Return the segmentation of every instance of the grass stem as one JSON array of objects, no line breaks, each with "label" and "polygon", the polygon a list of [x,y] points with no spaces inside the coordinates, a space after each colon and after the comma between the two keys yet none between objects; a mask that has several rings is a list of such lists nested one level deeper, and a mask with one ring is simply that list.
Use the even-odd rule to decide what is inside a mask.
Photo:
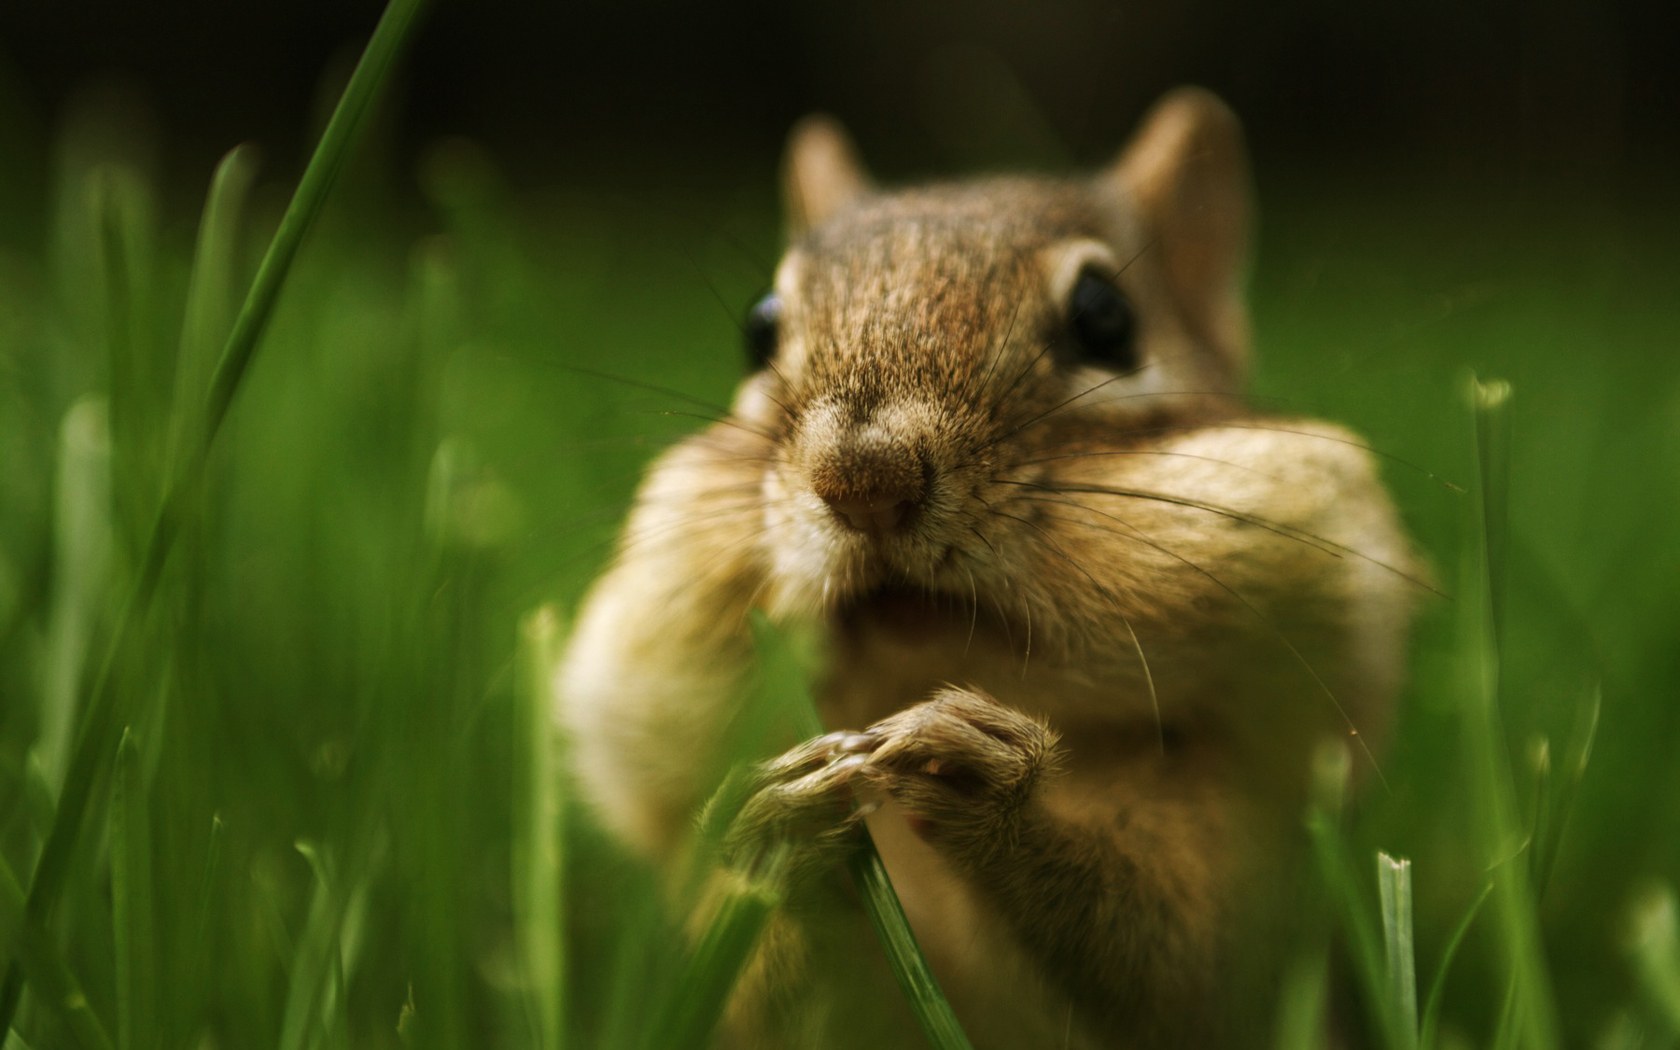
[{"label": "grass stem", "polygon": [[[878,852],[864,827],[865,848],[856,851],[851,860],[851,871],[866,912],[884,947],[892,969],[934,1050],[970,1050],[970,1043],[920,949]],[[768,663],[797,661],[787,641],[776,636],[764,620],[753,620],[759,649]],[[808,693],[792,704],[795,731],[804,739],[827,732]],[[784,673],[778,680],[795,681],[796,677]]]},{"label": "grass stem", "polygon": [[550,708],[552,674],[563,635],[560,616],[552,606],[544,606],[529,614],[520,625],[520,660],[524,674],[519,700],[521,716],[514,719],[516,752],[512,849],[513,887],[526,1007],[531,1023],[534,1047],[556,1050],[564,1044],[565,949],[562,904],[564,897],[564,813],[560,790],[561,772]]},{"label": "grass stem", "polygon": [[1520,1045],[1545,1050],[1559,1045],[1558,1024],[1536,912],[1536,898],[1527,862],[1511,852],[1527,838],[1518,818],[1515,787],[1501,713],[1506,527],[1505,497],[1509,478],[1509,384],[1475,379],[1470,385],[1481,498],[1476,505],[1472,548],[1467,555],[1462,646],[1468,657],[1465,758],[1468,764],[1479,840],[1496,852],[1491,859],[1497,939],[1507,971],[1507,1004],[1494,1034],[1493,1045]]},{"label": "grass stem", "polygon": [[1387,974],[1397,1029],[1403,1047],[1414,1048],[1418,1045],[1418,1024],[1410,860],[1377,853],[1377,871]]},{"label": "grass stem", "polygon": [[119,745],[110,821],[112,872],[112,907],[116,960],[119,1050],[129,1050],[156,1045],[159,1019],[157,979],[159,954],[156,938],[156,906],[152,886],[152,852],[147,790],[138,749],[133,733],[125,729]]}]

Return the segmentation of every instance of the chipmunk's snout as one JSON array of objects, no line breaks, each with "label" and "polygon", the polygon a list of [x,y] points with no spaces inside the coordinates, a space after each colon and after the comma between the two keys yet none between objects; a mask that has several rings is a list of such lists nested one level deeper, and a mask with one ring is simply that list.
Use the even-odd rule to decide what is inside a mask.
[{"label": "chipmunk's snout", "polygon": [[920,428],[896,405],[862,415],[833,400],[818,406],[804,419],[798,456],[806,485],[828,510],[831,520],[843,530],[881,540],[904,531],[920,515],[933,485],[934,468],[920,446]]},{"label": "chipmunk's snout", "polygon": [[816,464],[810,478],[812,491],[827,505],[838,523],[849,530],[881,537],[901,529],[914,515],[927,491],[927,467],[914,451],[898,443],[874,447],[853,445],[836,449]]}]

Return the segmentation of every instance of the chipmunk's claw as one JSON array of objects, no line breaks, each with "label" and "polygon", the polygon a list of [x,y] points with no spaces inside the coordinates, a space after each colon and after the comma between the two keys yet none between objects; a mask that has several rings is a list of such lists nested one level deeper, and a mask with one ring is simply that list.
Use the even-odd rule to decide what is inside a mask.
[{"label": "chipmunk's claw", "polygon": [[854,792],[875,741],[864,734],[837,731],[807,741],[757,768],[751,792],[730,826],[723,843],[725,859],[736,866],[755,866],[779,847],[788,847],[786,864],[795,872],[828,864],[854,844],[854,830],[864,815]]},{"label": "chipmunk's claw", "polygon": [[905,808],[911,827],[926,840],[959,850],[992,849],[994,839],[1007,838],[1010,822],[1054,757],[1056,737],[1045,725],[976,691],[949,688],[862,731],[836,731],[809,740],[759,767],[751,793],[725,836],[725,855],[732,863],[752,865],[780,846],[794,873],[831,864],[857,842],[856,827],[889,796]]},{"label": "chipmunk's claw", "polygon": [[911,827],[926,840],[960,849],[989,849],[1006,834],[1011,821],[1028,799],[1042,774],[1055,765],[1056,735],[1042,723],[973,690],[947,688],[933,698],[885,719],[869,730],[881,738],[862,771],[872,784],[887,792],[907,810]]}]

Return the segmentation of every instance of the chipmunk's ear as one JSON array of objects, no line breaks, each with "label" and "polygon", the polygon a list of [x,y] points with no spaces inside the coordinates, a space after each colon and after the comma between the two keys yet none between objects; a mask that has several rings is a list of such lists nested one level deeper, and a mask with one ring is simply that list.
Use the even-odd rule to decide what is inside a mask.
[{"label": "chipmunk's ear", "polygon": [[783,179],[787,228],[791,239],[820,224],[847,204],[868,191],[871,181],[843,127],[835,119],[822,115],[812,115],[801,120],[791,132],[783,166]]},{"label": "chipmunk's ear", "polygon": [[1172,291],[1188,318],[1241,375],[1248,355],[1249,327],[1243,292],[1250,252],[1254,219],[1250,170],[1240,124],[1232,111],[1210,91],[1185,86],[1169,93],[1147,114],[1139,130],[1106,175],[1131,197],[1162,255]]}]

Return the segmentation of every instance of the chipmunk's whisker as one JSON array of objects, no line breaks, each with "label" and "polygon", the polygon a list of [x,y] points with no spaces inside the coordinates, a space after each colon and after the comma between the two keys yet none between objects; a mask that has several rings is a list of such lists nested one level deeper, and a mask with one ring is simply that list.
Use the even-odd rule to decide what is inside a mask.
[{"label": "chipmunk's whisker", "polygon": [[970,373],[972,379],[978,376],[978,381],[971,386],[966,382],[962,392],[962,400],[966,403],[973,403],[978,393],[985,390],[989,385],[997,365],[1010,345],[1023,304],[1026,299],[1017,299],[1009,323],[1002,339],[995,342],[983,374],[977,371]]},{"label": "chipmunk's whisker", "polygon": [[[1329,700],[1334,710],[1358,745],[1379,781],[1387,791],[1388,785],[1376,756],[1346,708],[1315,667],[1275,621],[1246,596],[1206,568],[1154,540],[1129,522],[1075,502],[1045,500],[1060,503],[1108,518],[1116,523],[1137,541],[1178,561],[1202,576],[1236,599],[1264,624],[1275,638]],[[1098,524],[1058,516],[1053,519],[1061,523],[1100,529],[1114,534],[1118,531]]]},{"label": "chipmunk's whisker", "polygon": [[1351,556],[1374,565],[1423,590],[1444,598],[1449,597],[1427,581],[1358,549],[1306,530],[1249,513],[1191,498],[1165,493],[1116,487],[1084,484],[1047,484],[1000,478],[993,481],[1000,484],[1021,486],[1029,489],[1060,494],[1087,494],[1153,501],[1202,511],[1253,526],[1317,549],[1332,557]]},{"label": "chipmunk's whisker", "polygon": [[1052,350],[1055,345],[1051,342],[1046,342],[1038,352],[1026,363],[1007,387],[990,400],[986,407],[986,414],[988,418],[996,420],[1014,392],[1025,378]]},{"label": "chipmunk's whisker", "polygon": [[994,437],[979,447],[979,451],[984,452],[1018,435],[1030,427],[1039,423],[1095,392],[1114,383],[1130,378],[1149,366],[1146,364],[1139,367],[1107,378],[1100,382],[1091,385],[1059,403],[1031,417],[1010,429]]},{"label": "chipmunk's whisker", "polygon": [[1414,462],[1356,439],[1332,434],[1263,423],[1252,420],[1244,421],[1222,421],[1214,424],[1200,423],[1159,424],[1146,426],[1129,432],[1136,435],[1145,436],[1210,429],[1247,430],[1282,434],[1348,446],[1385,460],[1418,474],[1456,494],[1463,494],[1467,491],[1465,487]]},{"label": "chipmunk's whisker", "polygon": [[692,395],[677,389],[578,365],[559,365],[564,369],[576,373],[663,395],[684,403],[707,410],[708,414],[689,414],[674,412],[662,413],[674,416],[688,416],[710,422],[727,424],[769,440],[775,440],[775,435],[734,418],[729,408]]},{"label": "chipmunk's whisker", "polygon": [[1279,480],[1276,476],[1245,464],[1217,457],[1184,452],[1140,448],[1136,449],[1099,449],[1015,460],[1013,466],[1033,466],[1062,461],[1137,456],[1179,458],[1199,461],[1234,468],[1274,481]]},{"label": "chipmunk's whisker", "polygon": [[[1064,550],[1061,545],[1052,539],[1049,532],[1032,520],[1003,512],[997,512],[1036,530],[1044,540],[1048,549],[1084,576],[1098,594],[1108,601],[1127,629],[1134,650],[1137,654],[1154,715],[1161,752],[1165,753],[1165,734],[1159,699],[1153,674],[1134,626],[1123,610],[1122,603],[1112,589],[1100,583],[1088,569]],[[1043,502],[1063,502],[1047,500]]]}]

